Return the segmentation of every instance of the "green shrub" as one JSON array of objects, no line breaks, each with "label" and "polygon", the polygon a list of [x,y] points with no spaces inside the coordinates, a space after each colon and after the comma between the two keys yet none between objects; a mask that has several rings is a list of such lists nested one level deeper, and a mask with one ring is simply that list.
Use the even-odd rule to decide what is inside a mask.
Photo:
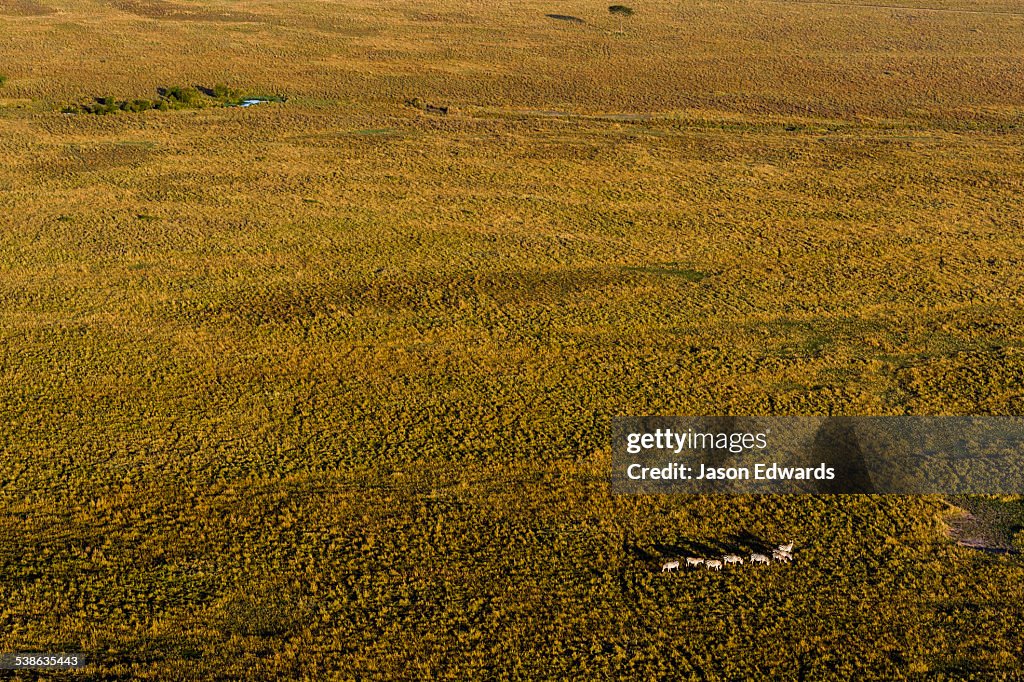
[{"label": "green shrub", "polygon": [[619,15],[624,16],[631,16],[634,14],[634,10],[630,7],[623,5],[612,5],[607,9],[610,13]]},{"label": "green shrub", "polygon": [[237,106],[246,100],[253,99],[268,102],[285,102],[287,98],[281,95],[247,95],[231,89],[225,84],[217,84],[213,88],[199,87],[195,88],[179,86],[162,87],[157,89],[158,98],[151,100],[147,99],[117,100],[109,96],[95,97],[93,102],[81,104],[70,104],[61,109],[65,113],[85,113],[103,115],[118,112],[142,112],[152,109],[163,111],[174,109],[193,109],[211,105],[220,106]]},{"label": "green shrub", "polygon": [[2,86],[6,83],[7,77],[6,75],[0,74],[0,86]]},{"label": "green shrub", "polygon": [[200,93],[194,88],[178,86],[171,86],[171,87],[157,89],[160,96],[169,101],[170,104],[176,108],[197,105],[201,97]]}]

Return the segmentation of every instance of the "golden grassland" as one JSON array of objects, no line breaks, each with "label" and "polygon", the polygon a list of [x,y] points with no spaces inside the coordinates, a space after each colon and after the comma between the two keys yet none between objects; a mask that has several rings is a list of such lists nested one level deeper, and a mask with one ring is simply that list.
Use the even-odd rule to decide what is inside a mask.
[{"label": "golden grassland", "polygon": [[[609,417],[620,414],[1020,414],[1024,408],[1023,242],[1024,5],[1016,2],[919,2],[900,7],[797,2],[635,2],[633,18],[611,16],[605,3],[51,1],[0,0],[0,281],[0,650],[84,650],[93,662],[83,676],[107,679],[508,679],[535,678],[1012,679],[1021,667],[1021,559],[960,548],[945,533],[949,503],[934,497],[612,497],[607,491]],[[225,83],[242,91],[286,94],[286,104],[92,116],[59,114],[69,102],[150,97],[159,86]],[[713,574],[657,575],[662,557],[745,550],[788,540],[798,543],[795,565]],[[412,97],[452,110],[440,117],[403,105]],[[1017,501],[962,502],[1009,505],[1008,539],[1020,525]]]}]

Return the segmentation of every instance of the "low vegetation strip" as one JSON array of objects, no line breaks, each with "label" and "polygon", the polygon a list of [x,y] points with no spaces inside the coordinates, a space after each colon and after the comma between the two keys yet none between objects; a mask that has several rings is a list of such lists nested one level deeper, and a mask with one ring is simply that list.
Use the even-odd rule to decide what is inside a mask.
[{"label": "low vegetation strip", "polygon": [[225,85],[219,84],[210,89],[202,86],[191,87],[175,86],[158,88],[156,99],[127,99],[119,100],[109,96],[95,97],[92,102],[71,104],[62,109],[65,114],[90,114],[103,115],[121,112],[141,112],[151,110],[166,111],[180,109],[195,109],[218,106],[225,107],[246,107],[263,102],[285,102],[288,98],[277,94],[268,96],[247,94],[236,90],[230,89]]}]

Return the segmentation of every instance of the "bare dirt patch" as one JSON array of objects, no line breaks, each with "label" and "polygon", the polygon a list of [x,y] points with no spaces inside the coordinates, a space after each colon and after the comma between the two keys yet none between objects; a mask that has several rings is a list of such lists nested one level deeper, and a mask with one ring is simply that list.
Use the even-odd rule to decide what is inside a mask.
[{"label": "bare dirt patch", "polygon": [[958,545],[993,554],[1015,554],[1019,552],[1012,546],[1012,535],[1008,535],[1005,529],[994,523],[988,514],[977,515],[968,510],[960,510],[946,519],[947,533]]}]

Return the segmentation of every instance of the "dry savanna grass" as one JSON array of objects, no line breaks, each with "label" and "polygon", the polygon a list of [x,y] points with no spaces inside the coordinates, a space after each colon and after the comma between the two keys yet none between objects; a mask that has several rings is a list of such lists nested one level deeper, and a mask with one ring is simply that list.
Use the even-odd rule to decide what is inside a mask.
[{"label": "dry savanna grass", "polygon": [[[607,490],[610,416],[624,414],[1019,414],[1024,409],[1022,144],[1024,5],[1015,1],[870,3],[633,1],[631,17],[590,2],[67,0],[0,0],[0,386],[0,650],[86,651],[92,679],[967,679],[1012,679],[1021,666],[1020,556],[960,548],[947,536],[948,500],[894,497],[612,497]],[[151,98],[158,87],[219,84],[244,93],[282,93],[286,103],[73,116],[60,109],[98,97]],[[797,542],[796,563],[753,570],[657,575],[661,560],[696,553],[748,552],[785,540]],[[958,500],[1012,547],[1023,519],[1016,499]]]}]

